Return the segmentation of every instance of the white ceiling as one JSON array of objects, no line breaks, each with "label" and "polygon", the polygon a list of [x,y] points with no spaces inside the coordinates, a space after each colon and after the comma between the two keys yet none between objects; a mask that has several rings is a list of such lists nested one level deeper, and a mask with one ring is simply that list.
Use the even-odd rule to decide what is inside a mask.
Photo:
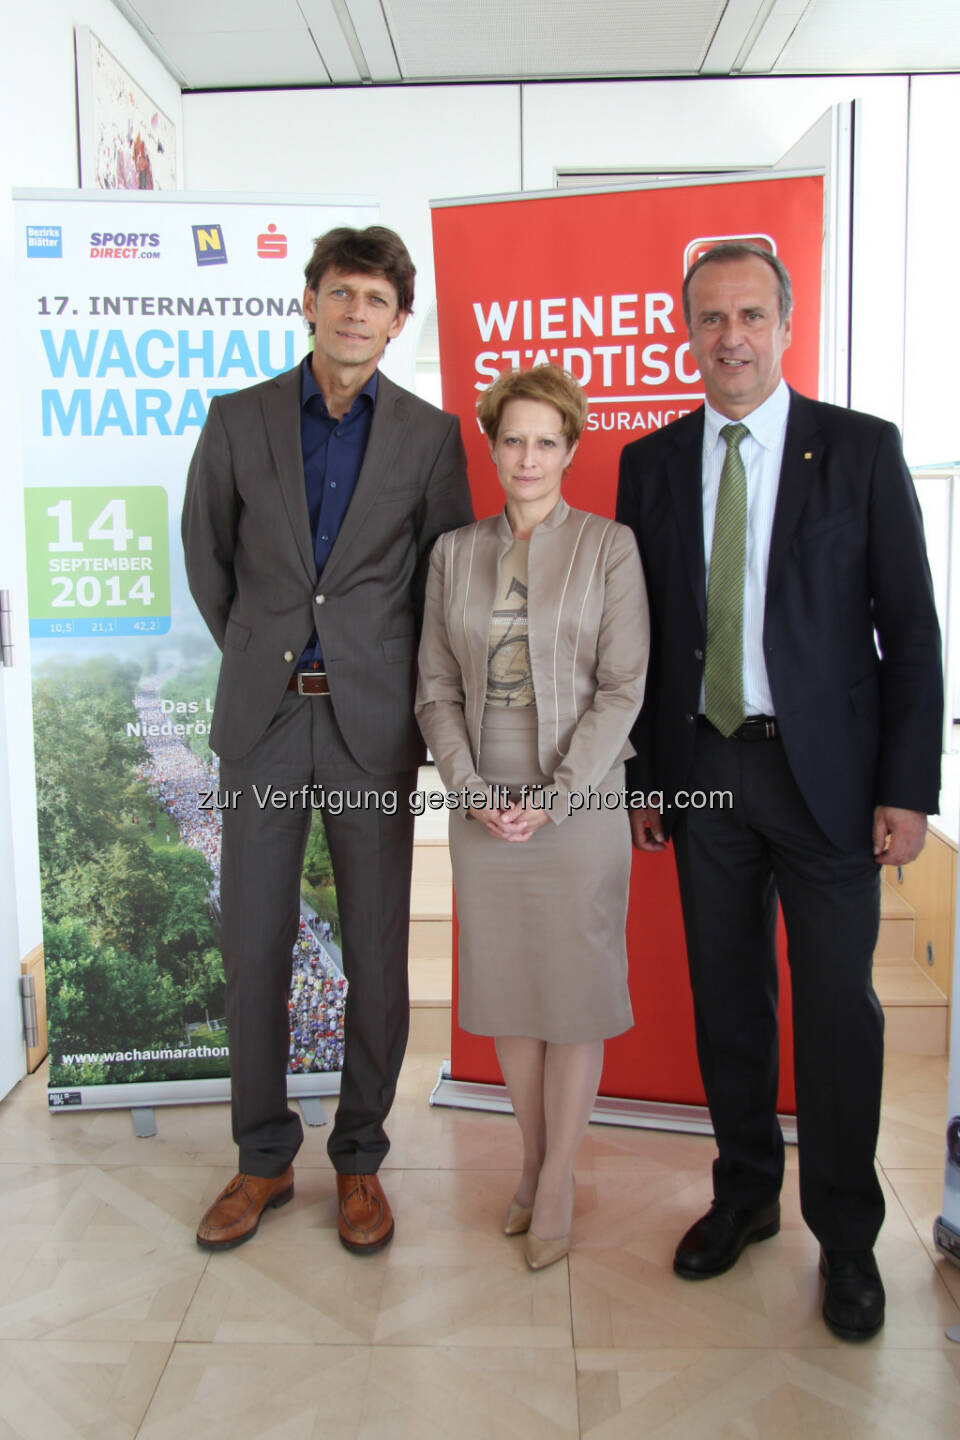
[{"label": "white ceiling", "polygon": [[875,73],[960,70],[960,4],[955,0],[398,0],[396,0],[113,0],[186,89],[376,83],[755,74]]}]

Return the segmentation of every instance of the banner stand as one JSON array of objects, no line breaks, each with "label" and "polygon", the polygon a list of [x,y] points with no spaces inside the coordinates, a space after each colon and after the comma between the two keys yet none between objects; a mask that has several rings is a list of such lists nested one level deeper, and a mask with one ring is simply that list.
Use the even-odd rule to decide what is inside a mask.
[{"label": "banner stand", "polygon": [[[721,240],[752,240],[783,259],[791,274],[800,317],[784,366],[786,380],[808,396],[820,393],[821,316],[833,332],[832,268],[824,256],[825,190],[824,168],[631,185],[434,201],[432,211],[438,306],[438,332],[444,407],[460,417],[475,510],[480,517],[501,510],[503,496],[474,415],[478,394],[503,371],[554,362],[568,369],[583,387],[591,404],[581,449],[565,486],[565,499],[574,507],[613,517],[620,452],[625,445],[692,412],[703,401],[703,386],[686,338],[682,299],[683,277],[699,255]],[[627,943],[634,1029],[607,1042],[595,1121],[709,1132],[698,1068],[678,887],[672,854],[648,855],[632,867]],[[432,1102],[505,1108],[493,1044],[459,1029],[454,988],[449,1072],[439,1083]],[[783,933],[778,937],[781,1055],[778,1111],[794,1109],[791,997]]]},{"label": "banner stand", "polygon": [[[960,977],[960,965],[956,962],[960,951],[960,884],[957,888],[954,928],[954,957],[950,1031],[944,1185],[942,1212],[934,1222],[933,1237],[937,1250],[956,1265],[960,1266],[960,1009],[956,987]],[[953,1327],[955,1333],[947,1332],[948,1338],[960,1342],[960,1327]]]},{"label": "banner stand", "polygon": [[[708,1108],[703,1106],[640,1100],[600,1095],[597,1099],[589,1123],[702,1135],[714,1135]],[[514,1114],[505,1085],[452,1078],[450,1060],[445,1060],[441,1066],[437,1082],[428,1100],[431,1106],[482,1110],[495,1113]],[[795,1115],[781,1114],[777,1117],[786,1143],[797,1144],[797,1124]]]},{"label": "banner stand", "polygon": [[[11,520],[26,536],[23,588],[28,611],[50,1070],[47,1092],[50,1111],[129,1108],[136,1135],[156,1134],[153,1106],[227,1101],[230,1091],[221,931],[220,854],[222,812],[237,805],[241,791],[223,793],[209,739],[220,656],[189,592],[178,531],[185,476],[211,400],[292,370],[309,346],[302,312],[303,268],[317,234],[338,225],[365,226],[380,218],[375,197],[16,190],[15,202],[22,425],[22,486],[12,483]],[[346,999],[332,861],[319,812],[312,814],[291,953],[288,1095],[301,1102],[307,1125],[326,1124],[321,1098],[339,1095]]]},{"label": "banner stand", "polygon": [[[160,1088],[155,1081],[49,1088],[47,1096],[49,1112],[58,1113],[79,1109],[130,1109],[132,1113],[164,1106],[229,1102],[231,1093],[229,1076],[215,1078],[174,1081]],[[287,1075],[287,1094],[290,1099],[299,1101],[306,1124],[314,1125],[326,1123],[325,1119],[310,1119],[319,1111],[322,1115],[321,1099],[340,1096],[340,1071]]]}]

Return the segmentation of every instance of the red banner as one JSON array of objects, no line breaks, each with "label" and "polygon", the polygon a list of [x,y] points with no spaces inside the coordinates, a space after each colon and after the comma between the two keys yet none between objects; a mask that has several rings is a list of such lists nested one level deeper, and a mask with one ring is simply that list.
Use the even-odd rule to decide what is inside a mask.
[{"label": "red banner", "polygon": [[[808,396],[818,392],[823,192],[821,177],[800,177],[501,201],[436,207],[433,216],[443,407],[461,416],[476,514],[487,515],[502,507],[502,494],[475,416],[476,399],[501,370],[552,362],[566,367],[581,381],[591,401],[587,428],[563,491],[571,505],[613,515],[620,450],[625,444],[694,410],[703,400],[702,384],[688,346],[681,301],[682,276],[705,247],[726,239],[749,239],[773,250],[792,273],[795,302],[793,341],[783,360],[786,380]],[[635,1029],[607,1044],[602,1095],[702,1104],[678,895],[672,856],[634,856],[628,936]],[[491,1042],[461,1032],[454,1022],[451,1063],[454,1078],[491,1082],[500,1078]],[[788,979],[781,957],[782,1111],[794,1110]]]}]

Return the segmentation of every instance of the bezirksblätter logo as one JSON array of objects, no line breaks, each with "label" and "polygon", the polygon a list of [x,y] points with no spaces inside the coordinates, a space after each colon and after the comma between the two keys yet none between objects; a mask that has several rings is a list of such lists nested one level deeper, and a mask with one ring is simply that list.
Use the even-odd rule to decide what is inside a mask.
[{"label": "bezirksbl\u00e4tter logo", "polygon": [[90,236],[90,258],[113,260],[146,259],[160,259],[160,236],[154,232],[92,232]]},{"label": "bezirksbl\u00e4tter logo", "polygon": [[26,225],[27,258],[62,258],[62,227],[55,225]]},{"label": "bezirksbl\u00e4tter logo", "polygon": [[197,263],[199,267],[227,263],[227,256],[222,228],[218,225],[193,225],[192,229]]}]

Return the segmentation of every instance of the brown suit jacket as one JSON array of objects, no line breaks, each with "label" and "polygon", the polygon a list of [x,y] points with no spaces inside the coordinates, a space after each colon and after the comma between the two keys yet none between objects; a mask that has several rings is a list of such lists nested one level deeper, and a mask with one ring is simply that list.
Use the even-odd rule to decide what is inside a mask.
[{"label": "brown suit jacket", "polygon": [[214,400],[190,466],[182,522],[186,569],[192,594],[223,656],[211,732],[211,747],[227,760],[246,755],[263,735],[279,706],[295,664],[315,627],[320,638],[337,722],[357,764],[376,774],[409,768],[421,762],[423,748],[413,715],[417,642],[429,553],[438,534],[472,518],[459,422],[380,376],[369,440],[354,495],[322,576],[317,576],[305,489],[300,436],[300,366],[272,380]]}]

